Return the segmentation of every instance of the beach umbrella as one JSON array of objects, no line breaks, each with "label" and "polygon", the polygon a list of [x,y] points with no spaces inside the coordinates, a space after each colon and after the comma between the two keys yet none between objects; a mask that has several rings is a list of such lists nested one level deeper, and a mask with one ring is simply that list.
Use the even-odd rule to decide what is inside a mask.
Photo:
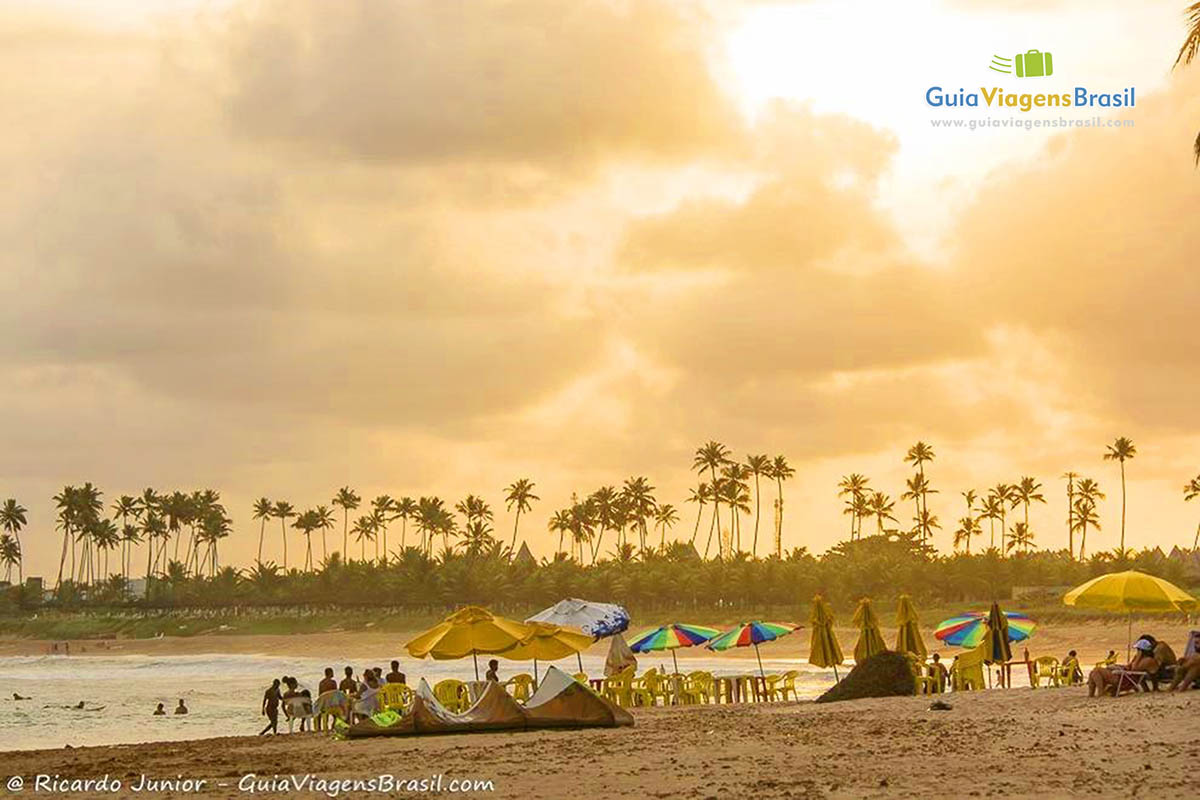
[{"label": "beach umbrella", "polygon": [[[573,628],[577,628],[597,640],[624,632],[629,626],[630,616],[627,610],[620,605],[583,600],[575,598],[567,598],[527,618],[525,622],[545,622]],[[577,652],[577,658],[580,672],[584,672],[581,658]]]},{"label": "beach umbrella", "polygon": [[1132,613],[1137,612],[1185,612],[1197,609],[1198,601],[1185,591],[1165,580],[1136,570],[1131,570],[1099,576],[1073,589],[1064,596],[1064,604],[1080,608],[1125,613],[1128,617],[1129,626],[1127,648],[1127,656],[1132,638]]},{"label": "beach umbrella", "polygon": [[870,657],[879,653],[885,652],[887,648],[879,628],[878,619],[868,598],[864,598],[860,602],[853,616],[853,623],[859,628],[860,634],[854,650],[856,663],[861,664]]},{"label": "beach umbrella", "polygon": [[512,660],[532,660],[534,664],[534,678],[536,683],[538,675],[537,660],[554,661],[578,653],[592,645],[595,639],[579,630],[546,622],[528,622],[527,624],[532,631],[532,636],[524,642],[517,644],[511,649],[498,654],[503,657]]},{"label": "beach umbrella", "polygon": [[737,647],[754,646],[761,676],[765,677],[758,646],[762,643],[772,641],[797,630],[800,626],[784,623],[771,623],[759,621],[743,623],[709,640],[705,646],[712,651],[724,651]]},{"label": "beach umbrella", "polygon": [[1006,663],[1012,659],[1009,618],[1001,611],[998,602],[994,601],[989,612],[984,637],[985,663]]},{"label": "beach umbrella", "polygon": [[836,667],[844,662],[843,652],[833,630],[834,620],[832,612],[828,604],[821,596],[816,595],[810,617],[812,628],[809,663],[822,668],[833,667],[835,674],[835,680],[840,680]]},{"label": "beach umbrella", "polygon": [[718,630],[702,626],[680,623],[672,623],[644,633],[630,643],[630,649],[637,654],[658,651],[671,650],[675,671],[678,672],[677,658],[674,651],[679,648],[688,647],[703,644],[719,634]]},{"label": "beach umbrella", "polygon": [[404,645],[411,656],[418,659],[428,657],[438,660],[455,660],[471,655],[474,661],[476,680],[478,680],[478,654],[499,654],[525,642],[533,636],[533,630],[525,623],[495,615],[485,608],[477,606],[466,606],[450,615],[440,623],[411,640]]},{"label": "beach umbrella", "polygon": [[[950,645],[973,649],[983,642],[988,628],[989,613],[973,612],[956,616],[943,621],[936,627],[934,637]],[[1036,627],[1036,623],[1024,613],[1016,612],[1003,612],[1007,625],[1007,634],[1010,642],[1019,642],[1028,639]]]},{"label": "beach umbrella", "polygon": [[927,654],[927,650],[920,632],[918,615],[908,595],[901,595],[898,602],[897,613],[897,634],[895,652],[910,653],[923,660]]}]

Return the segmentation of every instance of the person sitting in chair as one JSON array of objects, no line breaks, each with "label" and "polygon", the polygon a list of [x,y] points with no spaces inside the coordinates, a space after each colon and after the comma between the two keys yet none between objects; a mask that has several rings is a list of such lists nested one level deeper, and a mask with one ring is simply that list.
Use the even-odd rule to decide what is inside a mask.
[{"label": "person sitting in chair", "polygon": [[1115,696],[1123,690],[1136,690],[1140,681],[1127,679],[1126,672],[1156,674],[1160,666],[1153,655],[1156,642],[1149,637],[1143,636],[1134,645],[1134,654],[1129,663],[1123,667],[1096,667],[1088,677],[1089,697],[1108,694]]},{"label": "person sitting in chair", "polygon": [[1068,684],[1082,683],[1083,675],[1079,662],[1076,650],[1070,650],[1065,658],[1061,661],[1061,674],[1065,677]]}]

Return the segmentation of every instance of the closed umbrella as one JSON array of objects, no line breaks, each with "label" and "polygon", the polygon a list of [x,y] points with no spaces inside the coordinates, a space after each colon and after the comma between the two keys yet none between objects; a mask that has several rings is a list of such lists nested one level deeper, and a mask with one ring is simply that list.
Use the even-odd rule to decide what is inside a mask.
[{"label": "closed umbrella", "polygon": [[474,661],[476,680],[478,680],[478,654],[499,654],[529,640],[533,635],[533,630],[524,623],[495,615],[487,609],[479,606],[467,606],[449,615],[445,620],[406,643],[405,648],[413,658],[431,657],[437,660],[455,660],[471,655]]},{"label": "closed umbrella", "polygon": [[984,659],[985,663],[1005,663],[1011,660],[1012,656],[1008,618],[1001,610],[998,603],[994,601],[989,613],[985,630],[983,644],[985,655]]},{"label": "closed umbrella", "polygon": [[526,623],[532,631],[532,635],[527,641],[515,645],[512,649],[499,653],[503,658],[514,660],[532,660],[534,664],[534,678],[536,683],[538,677],[537,660],[558,660],[586,649],[595,641],[592,637],[576,629],[544,622]]},{"label": "closed umbrella", "polygon": [[877,617],[868,598],[864,598],[860,602],[853,616],[853,622],[860,630],[859,638],[855,648],[855,661],[860,664],[872,656],[887,650],[884,640],[880,631]]},{"label": "closed umbrella", "polygon": [[822,668],[833,667],[835,674],[835,680],[840,680],[836,667],[844,662],[844,654],[833,630],[834,618],[828,603],[819,595],[814,598],[810,619],[812,634],[810,648],[809,663]]},{"label": "closed umbrella", "polygon": [[919,627],[919,619],[910,597],[906,595],[901,595],[898,602],[897,613],[897,625],[898,629],[895,648],[896,652],[913,654],[923,661],[926,657],[927,651]]},{"label": "closed umbrella", "polygon": [[1097,577],[1068,592],[1063,598],[1066,605],[1088,609],[1124,613],[1128,616],[1128,629],[1127,656],[1132,639],[1132,613],[1137,612],[1156,613],[1185,612],[1197,609],[1198,601],[1185,591],[1165,580],[1136,570],[1130,570]]}]

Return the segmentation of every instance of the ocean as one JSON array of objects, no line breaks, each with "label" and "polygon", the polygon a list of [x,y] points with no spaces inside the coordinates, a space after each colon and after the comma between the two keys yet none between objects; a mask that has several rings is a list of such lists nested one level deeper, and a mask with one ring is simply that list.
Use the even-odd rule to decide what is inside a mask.
[{"label": "ocean", "polygon": [[[0,751],[195,739],[220,736],[256,734],[267,722],[260,714],[261,697],[273,678],[292,674],[314,690],[326,666],[333,667],[339,680],[346,662],[340,657],[327,659],[215,654],[182,656],[36,656],[0,658]],[[818,669],[796,659],[762,659],[767,673],[795,669],[802,673],[797,683],[801,699],[815,697],[834,684],[833,671]],[[401,668],[412,685],[422,676],[431,682],[451,677],[467,680],[473,678],[471,660],[443,662],[403,659]],[[716,656],[680,658],[681,671],[704,669],[716,675],[756,673],[758,663],[752,658]],[[672,670],[670,653],[638,656],[639,672],[653,666]],[[584,655],[582,664],[589,675],[603,675],[604,656]],[[501,678],[532,669],[532,663],[501,661]],[[388,670],[387,662],[351,662],[357,675],[363,668],[378,666]],[[569,673],[578,671],[575,657],[554,663]],[[181,697],[191,712],[184,717],[171,714]],[[165,705],[168,716],[152,716],[156,704]],[[31,699],[13,700],[13,692]],[[71,707],[84,700],[84,711]]]}]

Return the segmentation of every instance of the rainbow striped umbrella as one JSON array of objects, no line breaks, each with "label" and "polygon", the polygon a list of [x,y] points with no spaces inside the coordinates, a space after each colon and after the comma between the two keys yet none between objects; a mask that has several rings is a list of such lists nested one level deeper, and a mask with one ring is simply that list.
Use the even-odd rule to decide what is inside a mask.
[{"label": "rainbow striped umbrella", "polygon": [[671,650],[676,673],[678,671],[677,660],[674,651],[679,648],[695,646],[706,642],[719,634],[718,630],[702,626],[680,623],[672,623],[642,634],[628,645],[633,652],[642,653],[666,650]]},{"label": "rainbow striped umbrella", "polygon": [[759,621],[743,623],[713,638],[706,644],[707,648],[716,651],[723,651],[736,647],[754,646],[761,675],[765,676],[759,651],[759,644],[771,641],[795,631],[801,626],[784,623],[771,623]]},{"label": "rainbow striped umbrella", "polygon": [[[988,616],[988,612],[974,612],[949,618],[938,625],[934,634],[936,638],[950,645],[971,648],[978,646],[986,637]],[[1003,612],[1008,622],[1008,638],[1010,642],[1019,642],[1029,638],[1036,626],[1035,622],[1025,614],[1018,612]]]}]

